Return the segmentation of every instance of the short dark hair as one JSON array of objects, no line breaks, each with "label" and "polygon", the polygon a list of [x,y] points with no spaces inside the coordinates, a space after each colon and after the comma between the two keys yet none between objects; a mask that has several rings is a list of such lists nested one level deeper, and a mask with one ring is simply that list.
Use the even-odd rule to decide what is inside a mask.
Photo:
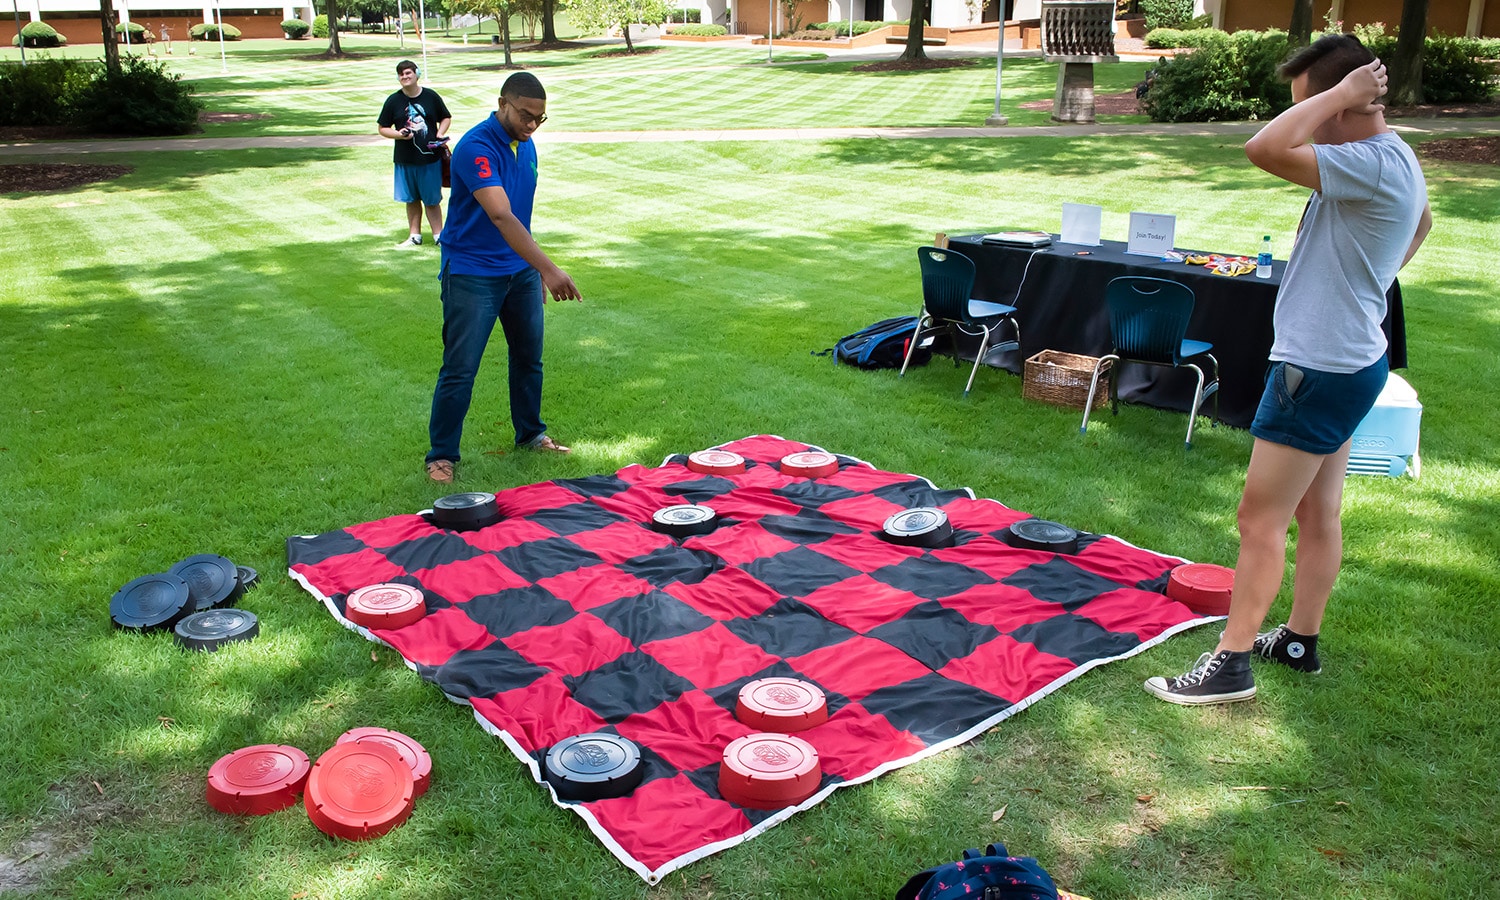
[{"label": "short dark hair", "polygon": [[521,71],[513,74],[504,82],[501,92],[501,97],[546,100],[545,90],[537,77],[529,72]]},{"label": "short dark hair", "polygon": [[1351,34],[1333,34],[1323,36],[1308,46],[1297,51],[1282,64],[1277,72],[1289,81],[1305,73],[1308,77],[1307,83],[1311,93],[1316,94],[1331,89],[1352,71],[1375,60],[1375,55]]},{"label": "short dark hair", "polygon": [[408,59],[404,59],[396,64],[396,71],[398,75],[409,69],[420,73],[419,66],[413,61]]}]

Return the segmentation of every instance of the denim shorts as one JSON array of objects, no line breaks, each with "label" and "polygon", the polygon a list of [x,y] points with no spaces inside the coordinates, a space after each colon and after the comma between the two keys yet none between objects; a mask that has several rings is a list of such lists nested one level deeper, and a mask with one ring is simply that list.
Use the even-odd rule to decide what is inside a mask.
[{"label": "denim shorts", "polygon": [[404,203],[420,202],[427,206],[441,205],[442,197],[441,165],[435,163],[423,165],[410,165],[396,164],[394,178],[394,200]]},{"label": "denim shorts", "polygon": [[[1353,435],[1356,429],[1373,407],[1386,382],[1389,369],[1387,357],[1383,356],[1375,363],[1355,373],[1333,373],[1293,366],[1285,362],[1273,362],[1267,377],[1264,391],[1250,430],[1254,437],[1318,455],[1329,455],[1338,451]],[[1301,372],[1301,380],[1292,391],[1288,385],[1289,368],[1293,370],[1291,381],[1296,382],[1295,370]]]}]

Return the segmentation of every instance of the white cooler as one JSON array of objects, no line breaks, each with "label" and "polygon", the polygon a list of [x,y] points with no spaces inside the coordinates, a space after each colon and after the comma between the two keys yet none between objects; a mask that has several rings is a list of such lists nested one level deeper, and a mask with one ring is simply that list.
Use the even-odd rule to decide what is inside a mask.
[{"label": "white cooler", "polygon": [[1414,477],[1420,476],[1419,436],[1422,406],[1414,389],[1399,375],[1391,373],[1374,407],[1354,432],[1346,475],[1361,474],[1395,477],[1409,472]]}]

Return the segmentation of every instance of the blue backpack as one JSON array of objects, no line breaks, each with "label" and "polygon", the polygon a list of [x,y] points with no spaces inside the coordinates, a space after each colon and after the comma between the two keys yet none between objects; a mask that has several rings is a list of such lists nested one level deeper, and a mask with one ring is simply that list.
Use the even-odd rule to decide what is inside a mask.
[{"label": "blue backpack", "polygon": [[983,852],[977,849],[965,850],[961,860],[925,870],[913,876],[896,894],[896,900],[1058,900],[1059,895],[1055,883],[1035,858],[1010,856],[1003,844],[989,844]]},{"label": "blue backpack", "polygon": [[[882,320],[843,337],[830,349],[814,355],[832,355],[835,363],[851,364],[863,369],[900,368],[905,360],[909,344],[916,331],[918,320],[916,316],[901,316]],[[919,346],[912,358],[912,365],[925,365],[931,358],[931,349]]]}]

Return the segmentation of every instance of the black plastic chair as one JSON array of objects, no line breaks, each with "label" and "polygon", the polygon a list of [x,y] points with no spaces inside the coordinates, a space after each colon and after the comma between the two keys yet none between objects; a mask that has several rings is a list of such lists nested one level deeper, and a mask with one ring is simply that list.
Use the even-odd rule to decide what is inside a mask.
[{"label": "black plastic chair", "polygon": [[[900,373],[903,377],[914,352],[924,337],[940,332],[955,332],[982,337],[964,393],[965,398],[969,394],[978,368],[990,349],[1018,349],[1020,345],[1020,327],[1014,316],[1016,306],[971,299],[976,273],[975,265],[969,258],[950,249],[925,246],[918,249],[923,295],[923,303],[917,329],[912,338]],[[1014,329],[1015,340],[991,344],[993,335],[1008,321]],[[955,351],[955,368],[959,362]]]},{"label": "black plastic chair", "polygon": [[[1189,450],[1200,403],[1211,394],[1214,398],[1214,413],[1210,420],[1217,419],[1218,363],[1211,353],[1212,343],[1186,339],[1185,334],[1196,300],[1190,288],[1170,280],[1138,276],[1122,276],[1109,281],[1106,292],[1114,350],[1096,363],[1079,433],[1085,434],[1101,368],[1107,360],[1170,367],[1187,367],[1197,374],[1197,383],[1187,426],[1186,446]],[[1213,377],[1206,387],[1203,369],[1191,360],[1206,359],[1212,366]],[[1111,405],[1113,413],[1118,414],[1118,371],[1111,384]]]}]

